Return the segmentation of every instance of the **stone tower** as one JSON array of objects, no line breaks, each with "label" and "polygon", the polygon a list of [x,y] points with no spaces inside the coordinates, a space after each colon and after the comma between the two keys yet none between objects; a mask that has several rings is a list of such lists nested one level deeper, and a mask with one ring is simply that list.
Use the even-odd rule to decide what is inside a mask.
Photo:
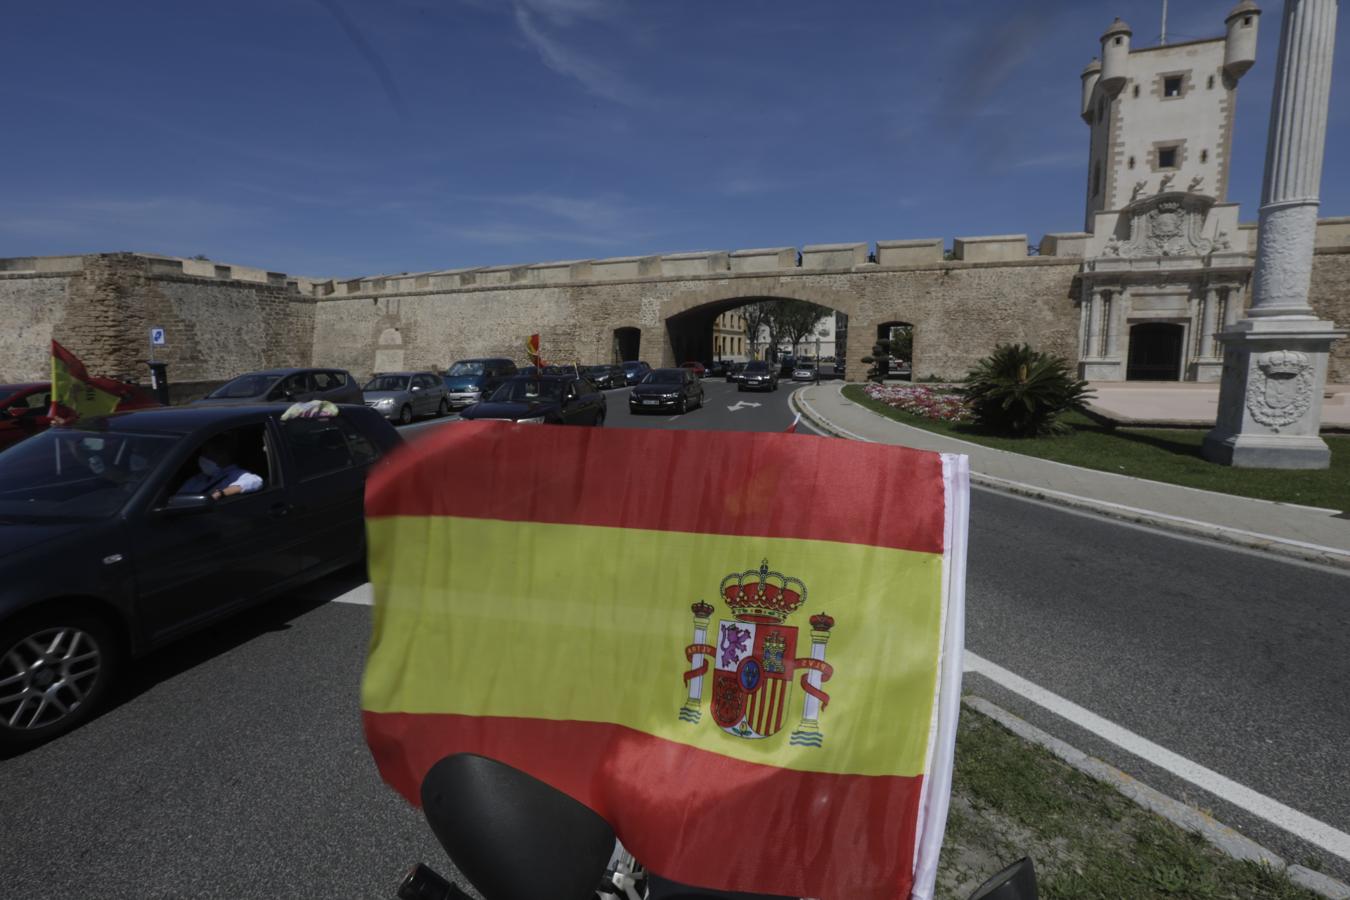
[{"label": "stone tower", "polygon": [[1090,380],[1218,380],[1223,356],[1212,335],[1241,316],[1252,271],[1247,236],[1238,230],[1238,206],[1227,202],[1237,83],[1255,62],[1259,9],[1252,0],[1241,0],[1225,17],[1225,34],[1213,38],[1149,47],[1133,47],[1131,27],[1117,18],[1100,38],[1101,54],[1082,73],[1081,115],[1090,130],[1085,212],[1088,239],[1081,283],[1081,375]]},{"label": "stone tower", "polygon": [[1237,83],[1255,61],[1259,8],[1250,0],[1243,0],[1228,14],[1224,37],[1133,49],[1131,28],[1117,18],[1101,37],[1101,61],[1094,60],[1082,73],[1082,117],[1091,130],[1086,206],[1086,229],[1092,232],[1096,213],[1122,209],[1144,192],[1157,192],[1161,187],[1205,193],[1221,203],[1226,199]]}]

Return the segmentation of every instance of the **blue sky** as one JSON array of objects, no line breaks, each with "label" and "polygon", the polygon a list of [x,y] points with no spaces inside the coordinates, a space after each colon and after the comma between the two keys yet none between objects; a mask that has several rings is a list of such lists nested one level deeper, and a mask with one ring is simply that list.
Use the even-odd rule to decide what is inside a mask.
[{"label": "blue sky", "polygon": [[[1071,231],[1081,228],[1088,131],[1077,115],[1080,73],[1115,14],[1134,26],[1136,46],[1156,43],[1161,0],[912,0],[908,2],[644,0],[232,0],[228,3],[48,1],[10,5],[0,41],[0,98],[6,111],[0,186],[0,256],[136,250],[213,259],[323,277],[668,252],[963,235]],[[1279,26],[1280,4],[1266,3],[1257,65],[1241,82],[1231,197],[1255,220]],[[1341,17],[1322,197],[1324,215],[1350,215],[1350,15]],[[1229,0],[1172,0],[1168,35],[1175,41],[1221,34]]]}]

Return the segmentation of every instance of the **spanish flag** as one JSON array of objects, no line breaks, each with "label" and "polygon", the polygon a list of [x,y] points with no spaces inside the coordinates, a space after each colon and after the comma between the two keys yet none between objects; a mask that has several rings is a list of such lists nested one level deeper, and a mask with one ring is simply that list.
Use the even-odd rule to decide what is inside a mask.
[{"label": "spanish flag", "polygon": [[372,639],[361,694],[369,748],[385,780],[415,805],[424,773],[447,754],[469,752],[497,759],[563,790],[602,815],[637,859],[662,877],[704,888],[843,900],[931,896],[947,810],[960,686],[968,480],[966,458],[808,435],[541,427],[484,421],[456,424],[404,448],[370,476],[366,499],[370,573],[375,595]]},{"label": "spanish flag", "polygon": [[82,361],[53,339],[51,345],[51,404],[49,415],[56,422],[70,423],[84,416],[111,413],[116,407],[126,386],[111,379],[89,375]]},{"label": "spanish flag", "polygon": [[541,355],[541,342],[539,333],[536,333],[529,336],[526,342],[526,348],[531,364],[538,368],[543,368],[545,363]]}]

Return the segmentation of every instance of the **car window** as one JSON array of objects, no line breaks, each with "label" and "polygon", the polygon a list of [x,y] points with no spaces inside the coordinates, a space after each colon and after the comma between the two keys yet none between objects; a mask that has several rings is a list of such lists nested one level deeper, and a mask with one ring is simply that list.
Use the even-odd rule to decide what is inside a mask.
[{"label": "car window", "polygon": [[282,423],[282,430],[296,465],[296,474],[301,481],[349,468],[354,462],[346,433],[338,423],[340,417],[326,418],[295,418]]},{"label": "car window", "polygon": [[343,433],[355,464],[362,465],[375,461],[380,455],[379,449],[359,427],[349,419],[340,416],[329,420],[336,423]]},{"label": "car window", "polygon": [[88,519],[112,515],[124,505],[178,440],[175,436],[131,434],[109,431],[90,432],[60,427],[32,437],[6,450],[0,473],[0,516],[17,519]]},{"label": "car window", "polygon": [[446,374],[450,376],[458,376],[481,375],[484,371],[484,364],[481,362],[464,361],[455,363]]},{"label": "car window", "polygon": [[[166,494],[180,493],[199,494],[229,486],[245,475],[255,475],[263,481],[261,490],[278,483],[271,461],[272,457],[265,426],[260,422],[216,433],[200,441],[187,458],[168,481]],[[233,466],[239,471],[233,479],[218,473],[208,473],[200,467],[201,450],[209,443],[222,444]]]},{"label": "car window", "polygon": [[241,399],[261,396],[267,393],[268,389],[276,382],[276,375],[249,374],[241,376],[230,381],[208,394],[208,398],[219,399]]},{"label": "car window", "polygon": [[21,405],[33,410],[46,409],[50,407],[50,392],[39,391],[29,395],[23,399]]},{"label": "car window", "polygon": [[550,380],[518,379],[504,382],[493,395],[491,399],[498,402],[509,402],[551,400],[557,400],[561,394],[559,382]]},{"label": "car window", "polygon": [[316,372],[310,373],[310,377],[312,378],[315,390],[322,391],[331,390],[340,385],[334,382],[330,372]]},{"label": "car window", "polygon": [[365,384],[363,390],[372,392],[383,391],[401,391],[406,389],[408,384],[408,376],[396,375],[377,375]]},{"label": "car window", "polygon": [[283,393],[289,393],[293,395],[297,395],[308,392],[311,390],[309,377],[307,373],[296,373],[284,379],[281,386]]}]

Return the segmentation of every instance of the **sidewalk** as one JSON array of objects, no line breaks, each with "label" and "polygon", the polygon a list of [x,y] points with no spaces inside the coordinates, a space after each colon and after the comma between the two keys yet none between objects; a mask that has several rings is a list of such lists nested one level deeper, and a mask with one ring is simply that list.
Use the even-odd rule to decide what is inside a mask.
[{"label": "sidewalk", "polygon": [[[1174,382],[1128,382],[1095,382],[1089,385],[1096,395],[1086,406],[1089,410],[1112,420],[1121,425],[1136,427],[1161,426],[1186,426],[1213,427],[1217,415],[1219,388],[1218,383]],[[1350,432],[1350,384],[1328,384],[1324,388],[1322,406],[1322,432]]]},{"label": "sidewalk", "polygon": [[1098,471],[981,446],[908,426],[881,416],[842,397],[840,382],[805,387],[792,394],[792,402],[817,430],[848,438],[970,456],[972,483],[1135,522],[1350,569],[1350,519],[1336,517],[1338,512],[1223,494]]}]

